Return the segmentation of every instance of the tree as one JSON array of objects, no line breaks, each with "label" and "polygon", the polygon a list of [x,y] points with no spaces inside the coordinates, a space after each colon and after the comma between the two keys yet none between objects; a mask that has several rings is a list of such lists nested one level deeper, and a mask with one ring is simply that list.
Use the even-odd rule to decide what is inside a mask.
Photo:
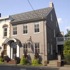
[{"label": "tree", "polygon": [[70,64],[70,40],[66,40],[68,41],[65,41],[64,45],[64,49],[63,54],[64,54],[65,62],[68,64]]},{"label": "tree", "polygon": [[66,33],[65,37],[70,37],[70,30],[67,29],[67,35]]},{"label": "tree", "polygon": [[[64,44],[64,48],[63,52],[65,60],[66,63],[69,64],[70,64],[70,40],[66,40]],[[67,35],[66,33],[65,37],[70,37],[70,30],[67,29]]]}]

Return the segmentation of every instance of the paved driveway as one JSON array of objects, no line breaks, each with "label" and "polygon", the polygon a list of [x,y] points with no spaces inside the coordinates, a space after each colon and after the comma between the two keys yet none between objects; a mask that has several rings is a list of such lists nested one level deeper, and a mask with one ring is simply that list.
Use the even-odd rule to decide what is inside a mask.
[{"label": "paved driveway", "polygon": [[0,65],[0,70],[59,70],[59,68],[46,67],[37,67],[27,66],[23,66],[11,65],[12,66],[8,65]]}]

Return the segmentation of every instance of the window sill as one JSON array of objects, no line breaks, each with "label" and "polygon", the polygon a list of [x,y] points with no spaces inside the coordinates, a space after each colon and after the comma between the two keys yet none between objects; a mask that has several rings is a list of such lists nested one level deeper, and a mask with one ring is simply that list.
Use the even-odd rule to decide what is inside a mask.
[{"label": "window sill", "polygon": [[13,36],[17,36],[17,34],[15,35],[11,35]]},{"label": "window sill", "polygon": [[28,33],[24,34],[22,35],[28,35]]},{"label": "window sill", "polygon": [[34,32],[34,34],[39,34],[41,32]]},{"label": "window sill", "polygon": [[7,36],[2,37],[5,38],[7,38]]}]

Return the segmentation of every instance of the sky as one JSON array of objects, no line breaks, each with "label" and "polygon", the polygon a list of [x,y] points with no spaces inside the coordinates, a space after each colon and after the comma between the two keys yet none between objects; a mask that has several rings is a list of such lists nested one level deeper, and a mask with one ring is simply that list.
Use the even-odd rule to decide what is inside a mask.
[{"label": "sky", "polygon": [[[63,31],[65,35],[66,33],[68,28],[70,31],[70,0],[29,0],[31,4],[34,9],[34,10],[48,7],[49,6],[49,2],[53,1],[51,2],[53,2],[56,14],[59,24],[60,30],[62,33]],[[15,14],[17,14],[29,11],[32,11],[33,10],[30,5],[29,6],[28,0],[0,0],[0,12],[3,18],[4,17]]]}]

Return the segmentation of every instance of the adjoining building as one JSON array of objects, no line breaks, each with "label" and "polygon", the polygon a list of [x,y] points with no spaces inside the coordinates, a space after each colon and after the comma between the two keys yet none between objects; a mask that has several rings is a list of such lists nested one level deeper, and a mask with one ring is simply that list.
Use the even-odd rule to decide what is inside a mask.
[{"label": "adjoining building", "polygon": [[[9,38],[10,28],[10,23],[9,16],[5,17],[0,17],[0,54],[1,56],[1,52],[4,50],[2,49],[7,49],[7,51],[9,47],[7,48],[3,47],[3,42],[7,39],[5,38]],[[6,50],[4,52],[5,55],[9,53],[9,51],[6,52]]]}]

